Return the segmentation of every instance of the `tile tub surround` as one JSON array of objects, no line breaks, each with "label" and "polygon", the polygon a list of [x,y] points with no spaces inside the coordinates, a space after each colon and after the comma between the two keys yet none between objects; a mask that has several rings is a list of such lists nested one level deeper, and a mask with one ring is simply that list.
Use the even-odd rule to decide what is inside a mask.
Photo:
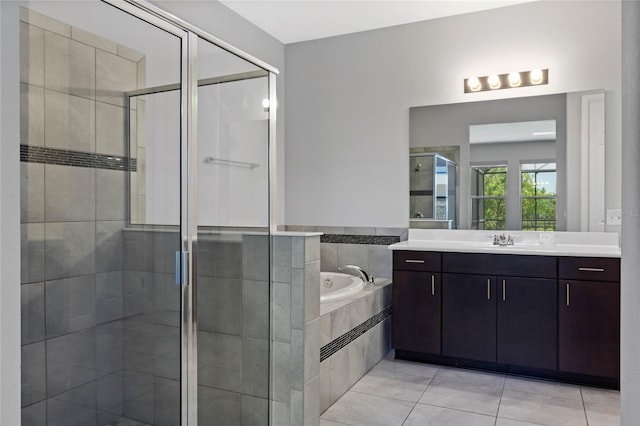
[{"label": "tile tub surround", "polygon": [[359,380],[391,350],[391,281],[386,279],[378,279],[374,289],[364,291],[357,295],[345,300],[321,305],[320,330],[321,353],[320,358],[320,409],[322,413]]},{"label": "tile tub surround", "polygon": [[391,244],[407,240],[408,228],[386,227],[362,227],[304,226],[288,225],[283,228],[292,231],[322,232],[321,243],[321,262],[323,271],[332,272],[338,272],[338,265],[353,264],[360,266],[369,273],[377,277],[384,277],[388,278],[392,276],[392,255],[386,248]]},{"label": "tile tub surround", "polygon": [[[121,89],[108,91],[115,98],[122,98],[125,90],[137,88],[137,78],[113,74],[103,65],[116,61],[126,61],[134,71],[139,64],[122,54],[124,47],[24,8],[20,10],[20,136],[21,210],[22,411],[24,424],[106,424],[122,416],[125,409],[125,384],[130,378],[125,373],[123,361],[123,343],[126,339],[126,319],[132,300],[127,298],[123,256],[123,229],[126,225],[126,171],[131,164],[124,154],[124,119],[119,126],[104,113],[107,100],[101,97],[104,81]],[[114,111],[124,118],[125,111],[120,105]]]},{"label": "tile tub surround", "polygon": [[409,425],[512,425],[620,425],[619,392],[583,386],[565,384],[548,381],[405,361],[395,360],[392,352],[361,379],[322,415],[321,425],[354,425],[358,424],[394,426]]}]

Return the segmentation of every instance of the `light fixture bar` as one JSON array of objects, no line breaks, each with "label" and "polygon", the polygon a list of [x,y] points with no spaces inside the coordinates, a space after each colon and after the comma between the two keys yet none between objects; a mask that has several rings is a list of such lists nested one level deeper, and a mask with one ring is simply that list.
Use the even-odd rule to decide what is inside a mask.
[{"label": "light fixture bar", "polygon": [[494,90],[543,85],[548,84],[548,79],[549,69],[534,69],[534,70],[491,75],[479,77],[472,77],[464,79],[464,93],[471,93]]}]

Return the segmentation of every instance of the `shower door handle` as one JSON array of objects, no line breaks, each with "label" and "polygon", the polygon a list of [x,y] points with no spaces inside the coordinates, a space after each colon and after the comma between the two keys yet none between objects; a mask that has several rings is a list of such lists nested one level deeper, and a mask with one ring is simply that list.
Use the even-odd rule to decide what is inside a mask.
[{"label": "shower door handle", "polygon": [[188,284],[188,274],[189,256],[188,252],[177,251],[175,254],[175,285],[180,286],[184,286]]}]

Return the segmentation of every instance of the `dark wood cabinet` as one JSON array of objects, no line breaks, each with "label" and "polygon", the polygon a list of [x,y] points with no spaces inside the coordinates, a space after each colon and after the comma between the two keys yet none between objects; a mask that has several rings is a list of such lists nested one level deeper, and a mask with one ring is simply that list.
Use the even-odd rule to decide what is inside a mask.
[{"label": "dark wood cabinet", "polygon": [[399,358],[492,369],[613,387],[617,386],[619,375],[620,291],[620,260],[615,258],[570,257],[475,253],[395,251],[393,279],[393,345]]},{"label": "dark wood cabinet", "polygon": [[507,277],[498,277],[497,282],[498,291],[497,306],[497,361],[501,363],[527,367],[551,370],[557,370],[557,351],[558,347],[557,332],[557,280],[547,279]]},{"label": "dark wood cabinet", "polygon": [[442,355],[481,361],[496,362],[496,285],[494,277],[444,273],[442,277]]},{"label": "dark wood cabinet", "polygon": [[559,305],[559,370],[567,372],[595,376],[614,378],[619,378],[620,358],[619,342],[620,326],[620,285],[616,282],[582,281],[572,280],[560,280],[558,285]]},{"label": "dark wood cabinet", "polygon": [[392,331],[393,347],[398,350],[432,354],[441,354],[441,278],[439,273],[395,270],[393,274],[393,298],[394,314],[392,324]]}]

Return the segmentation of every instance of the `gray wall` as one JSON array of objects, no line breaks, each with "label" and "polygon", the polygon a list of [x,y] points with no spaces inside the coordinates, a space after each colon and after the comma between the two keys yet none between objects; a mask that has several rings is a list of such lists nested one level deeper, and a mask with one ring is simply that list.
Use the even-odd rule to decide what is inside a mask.
[{"label": "gray wall", "polygon": [[[286,49],[287,90],[286,217],[288,225],[315,224],[329,226],[408,226],[408,174],[409,107],[433,105],[603,89],[607,96],[607,169],[611,175],[606,192],[612,196],[607,208],[620,207],[620,3],[604,1],[534,2],[475,13],[288,45]],[[464,77],[531,69],[546,66],[550,69],[550,85],[471,94],[463,94]],[[369,209],[344,209],[354,203]]]},{"label": "gray wall", "polygon": [[640,194],[637,187],[640,180],[640,123],[637,119],[640,115],[640,85],[638,79],[640,72],[640,3],[635,1],[623,1],[622,41],[623,63],[623,111],[622,124],[623,133],[622,144],[623,154],[622,169],[623,175],[622,190],[625,195],[622,204],[623,211],[621,241],[622,248],[621,283],[621,425],[640,425],[640,363],[640,335],[637,330],[640,323],[640,287],[637,280],[640,275]]},{"label": "gray wall", "polygon": [[[470,174],[469,167],[471,160],[471,146],[469,142],[469,126],[475,124],[499,123],[556,119],[556,153],[551,157],[556,159],[558,164],[566,164],[566,94],[533,97],[419,107],[410,109],[410,147],[424,147],[448,145],[460,146],[459,167],[459,193],[460,207],[459,216],[462,229],[469,229],[471,221],[470,198]],[[559,167],[557,178],[558,185],[557,224],[559,230],[566,229],[566,205],[567,184],[566,167]],[[571,179],[572,185],[579,185],[580,176]],[[501,155],[493,159],[497,161],[508,159]],[[473,147],[477,151],[488,148],[483,147]],[[488,158],[478,158],[478,161],[486,161]]]}]

